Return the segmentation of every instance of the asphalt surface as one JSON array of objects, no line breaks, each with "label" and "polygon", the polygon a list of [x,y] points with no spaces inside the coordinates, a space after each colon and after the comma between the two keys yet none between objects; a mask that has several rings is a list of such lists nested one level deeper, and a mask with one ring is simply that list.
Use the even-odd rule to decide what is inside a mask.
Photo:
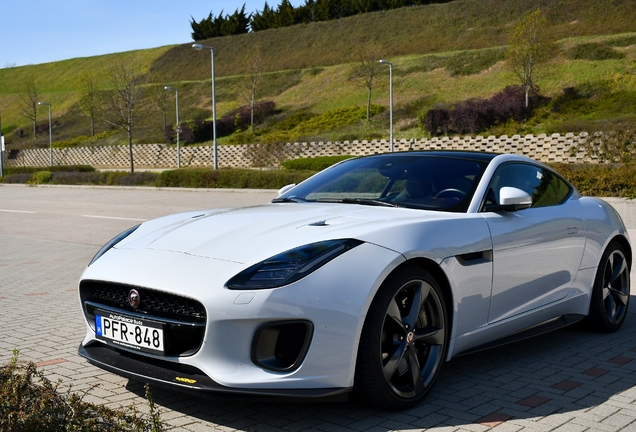
[{"label": "asphalt surface", "polygon": [[[424,403],[408,411],[394,412],[371,409],[353,402],[312,403],[230,400],[211,400],[155,389],[154,397],[162,412],[162,418],[173,430],[266,431],[286,430],[347,431],[485,431],[603,431],[636,430],[636,310],[632,299],[632,306],[622,330],[610,335],[591,333],[575,326],[525,341],[453,359],[446,364],[435,387]],[[75,288],[81,272],[102,244],[123,230],[144,220],[176,212],[217,207],[248,206],[267,202],[277,195],[275,191],[233,190],[173,190],[73,187],[32,187],[0,185],[0,360],[4,365],[11,357],[13,349],[20,349],[20,360],[34,362],[52,381],[61,380],[61,390],[71,387],[74,392],[86,392],[85,400],[114,407],[134,406],[144,413],[143,385],[93,367],[77,355],[77,348],[86,331]],[[634,240],[636,236],[636,203],[620,199],[609,199],[621,214]]]}]

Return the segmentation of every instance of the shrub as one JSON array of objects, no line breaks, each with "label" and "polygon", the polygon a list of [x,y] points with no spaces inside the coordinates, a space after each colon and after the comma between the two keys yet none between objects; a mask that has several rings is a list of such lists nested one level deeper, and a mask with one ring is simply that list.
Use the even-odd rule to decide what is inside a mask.
[{"label": "shrub", "polygon": [[40,372],[32,362],[22,364],[18,362],[19,351],[14,349],[11,361],[0,368],[0,430],[9,432],[18,431],[100,431],[110,430],[159,432],[165,429],[153,400],[150,389],[146,384],[146,397],[150,413],[146,416],[139,413],[133,408],[127,410],[110,408],[84,402],[83,397],[87,394],[78,395],[70,392],[58,393],[59,382],[55,385]]},{"label": "shrub", "polygon": [[42,167],[4,167],[5,175],[18,174],[32,174],[39,171],[62,172],[95,172],[95,170],[92,166],[88,165],[54,165],[56,166]]},{"label": "shrub", "polygon": [[222,188],[279,189],[287,184],[298,183],[313,175],[316,171],[283,171],[279,170],[269,171],[262,171],[243,169],[221,169],[217,170],[200,168],[187,168],[160,172],[155,184],[160,187]]},{"label": "shrub", "polygon": [[605,44],[609,46],[614,46],[625,47],[636,44],[636,36],[623,36],[606,41]]},{"label": "shrub", "polygon": [[36,185],[40,184],[49,183],[52,177],[52,173],[49,171],[40,171],[33,174],[28,182],[28,184]]},{"label": "shrub", "polygon": [[93,136],[79,136],[75,138],[69,140],[59,141],[54,141],[52,146],[55,148],[64,148],[75,147],[89,143],[91,143],[108,138],[116,133],[115,131],[105,131]]},{"label": "shrub", "polygon": [[299,111],[301,112],[296,112],[290,115],[284,119],[278,122],[273,125],[274,130],[292,130],[303,122],[309,120],[316,115],[306,111]]},{"label": "shrub", "polygon": [[459,103],[452,109],[444,108],[435,108],[428,111],[424,114],[420,114],[420,123],[433,136],[444,134],[464,134],[469,133],[474,134],[499,124],[503,124],[509,121],[525,121],[531,114],[534,107],[538,105],[540,100],[538,94],[531,95],[529,102],[529,107],[525,107],[525,91],[522,86],[509,86],[488,99],[463,101]]},{"label": "shrub", "polygon": [[567,51],[566,56],[571,59],[594,60],[622,59],[625,58],[625,54],[617,51],[607,45],[599,43],[584,43],[576,46]]},{"label": "shrub", "polygon": [[506,52],[504,48],[497,47],[492,49],[464,51],[447,58],[445,63],[445,67],[452,76],[462,76],[477,74],[487,69],[500,61],[504,61]]},{"label": "shrub", "polygon": [[591,135],[585,143],[570,150],[574,153],[580,150],[586,151],[587,155],[596,159],[600,162],[606,162],[627,164],[636,161],[636,127],[632,127],[613,131],[597,132]]},{"label": "shrub", "polygon": [[632,164],[575,164],[555,163],[551,165],[575,186],[583,195],[605,197],[622,197],[631,199],[636,198],[636,167]]},{"label": "shrub", "polygon": [[341,156],[327,156],[311,158],[305,158],[295,159],[283,162],[281,164],[284,169],[291,170],[303,170],[320,171],[329,167],[339,162],[354,157],[347,155],[343,155]]},{"label": "shrub", "polygon": [[[229,135],[235,132],[248,129],[251,124],[251,113],[250,106],[246,105],[232,111],[223,117],[217,124],[217,136],[224,136]],[[256,125],[261,123],[268,117],[274,113],[275,109],[275,103],[271,101],[263,101],[254,105],[254,124]]]},{"label": "shrub", "polygon": [[27,182],[31,180],[32,174],[28,173],[19,173],[17,174],[12,174],[6,175],[2,179],[3,183],[14,184],[26,184]]}]

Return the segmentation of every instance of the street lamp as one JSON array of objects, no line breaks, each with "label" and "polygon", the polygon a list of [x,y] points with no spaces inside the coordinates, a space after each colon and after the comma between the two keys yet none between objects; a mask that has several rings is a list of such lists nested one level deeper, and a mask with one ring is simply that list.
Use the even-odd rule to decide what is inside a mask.
[{"label": "street lamp", "polygon": [[176,124],[177,146],[177,165],[179,169],[180,167],[180,160],[181,162],[180,153],[180,135],[179,112],[179,102],[178,89],[168,86],[164,86],[165,90],[174,90],[176,94]]},{"label": "street lamp", "polygon": [[388,64],[390,69],[390,151],[392,152],[394,151],[393,128],[393,93],[392,70],[392,63],[385,60],[379,60],[379,63]]},{"label": "street lamp", "polygon": [[49,120],[49,150],[50,162],[50,166],[53,166],[52,142],[52,131],[51,110],[51,104],[49,103],[42,102],[38,102],[38,105],[44,106],[48,106]]},{"label": "street lamp", "polygon": [[196,43],[191,46],[197,50],[210,49],[211,55],[212,96],[212,105],[213,127],[213,158],[214,170],[218,169],[217,149],[216,126],[216,109],[215,86],[215,78],[214,55],[214,48],[209,46],[205,46],[201,44]]},{"label": "street lamp", "polygon": [[0,177],[4,177],[4,138],[2,130],[1,117],[1,112],[0,115]]}]

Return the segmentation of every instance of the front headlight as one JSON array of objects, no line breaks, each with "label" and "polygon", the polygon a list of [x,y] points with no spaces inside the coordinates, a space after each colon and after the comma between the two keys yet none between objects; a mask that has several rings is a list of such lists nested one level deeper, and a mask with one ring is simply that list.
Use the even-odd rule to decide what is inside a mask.
[{"label": "front headlight", "polygon": [[104,245],[97,253],[93,258],[88,265],[89,266],[91,265],[104,254],[113,247],[117,244],[135,231],[140,225],[136,225],[119,234]]},{"label": "front headlight", "polygon": [[338,256],[362,243],[361,241],[352,239],[338,239],[313,243],[286,251],[252,266],[235,276],[227,282],[227,288],[233,290],[253,290],[274,288],[290,284],[303,278]]}]

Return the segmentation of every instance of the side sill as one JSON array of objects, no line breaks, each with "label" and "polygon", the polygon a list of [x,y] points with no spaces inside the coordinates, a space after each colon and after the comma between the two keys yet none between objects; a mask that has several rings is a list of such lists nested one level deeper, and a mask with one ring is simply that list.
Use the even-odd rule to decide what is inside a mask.
[{"label": "side sill", "polygon": [[300,402],[307,402],[320,401],[325,402],[346,401],[352,388],[283,389],[254,389],[232,388],[220,385],[195,367],[146,357],[142,358],[136,355],[114,349],[100,343],[93,343],[85,346],[80,344],[78,354],[88,360],[91,364],[118,375],[165,389],[202,396],[226,400],[230,397],[235,397],[244,400],[249,399],[260,400],[274,397],[278,402],[282,399]]},{"label": "side sill", "polygon": [[520,331],[496,340],[464,350],[456,354],[456,356],[466,355],[515,342],[530,338],[568,326],[584,319],[586,315],[572,314],[567,314],[546,321]]}]

